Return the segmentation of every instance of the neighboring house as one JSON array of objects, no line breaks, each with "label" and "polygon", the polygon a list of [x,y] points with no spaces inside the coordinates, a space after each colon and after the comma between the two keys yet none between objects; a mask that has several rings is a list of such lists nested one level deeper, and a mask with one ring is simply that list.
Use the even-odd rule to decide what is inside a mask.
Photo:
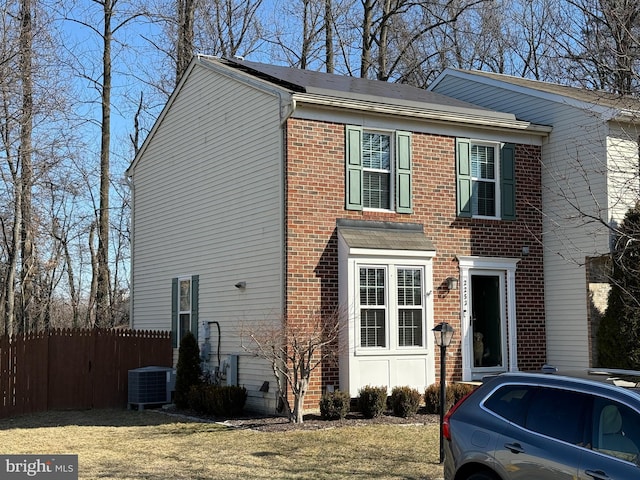
[{"label": "neighboring house", "polygon": [[552,126],[553,130],[542,146],[543,167],[542,171],[544,226],[543,231],[548,363],[564,367],[580,367],[597,366],[596,341],[598,320],[606,307],[608,287],[606,276],[613,230],[638,199],[638,146],[640,103],[637,99],[492,73],[448,69],[443,72],[428,89],[492,109],[513,113],[518,119]]},{"label": "neighboring house", "polygon": [[242,350],[241,329],[264,322],[302,324],[311,310],[320,309],[329,317],[337,311],[343,312],[338,366],[325,365],[314,373],[306,407],[316,408],[322,391],[333,388],[348,391],[354,398],[365,385],[409,386],[422,390],[436,380],[437,357],[431,329],[440,322],[450,322],[456,330],[446,369],[452,379],[472,380],[493,372],[538,369],[546,362],[541,201],[541,146],[551,128],[517,120],[514,115],[497,112],[410,86],[200,55],[193,60],[127,172],[132,186],[132,326],[137,329],[172,329],[175,347],[188,329],[195,333],[212,369],[220,368],[227,382],[243,385],[249,390],[248,407],[272,412],[275,407],[274,377],[267,362]]}]

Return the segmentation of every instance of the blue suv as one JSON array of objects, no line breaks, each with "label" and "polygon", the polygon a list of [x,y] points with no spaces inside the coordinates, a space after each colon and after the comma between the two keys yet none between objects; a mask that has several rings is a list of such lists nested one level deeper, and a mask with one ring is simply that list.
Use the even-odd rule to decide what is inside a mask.
[{"label": "blue suv", "polygon": [[613,370],[592,370],[585,372],[566,374],[547,374],[507,373],[488,378],[474,391],[455,405],[444,418],[444,479],[449,480],[622,480],[640,479],[640,372]]}]

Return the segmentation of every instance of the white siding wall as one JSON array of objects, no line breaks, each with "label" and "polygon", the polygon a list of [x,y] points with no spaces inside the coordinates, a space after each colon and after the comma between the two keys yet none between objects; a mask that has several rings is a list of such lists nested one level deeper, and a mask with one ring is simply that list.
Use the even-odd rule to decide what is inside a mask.
[{"label": "white siding wall", "polygon": [[639,151],[638,146],[639,129],[631,125],[617,124],[612,124],[607,141],[608,162],[609,168],[608,187],[610,194],[609,202],[610,220],[613,225],[618,225],[623,219],[628,210],[634,206],[639,191],[638,166]]},{"label": "white siding wall", "polygon": [[587,316],[587,289],[584,265],[585,257],[608,253],[609,235],[607,228],[597,222],[587,222],[581,212],[601,216],[606,222],[608,215],[606,152],[607,126],[593,113],[562,103],[496,87],[478,84],[447,76],[437,87],[435,91],[493,109],[513,113],[520,119],[552,126],[553,130],[542,150],[543,178],[545,298],[547,330],[547,361],[552,364],[567,367],[589,367],[589,346]]},{"label": "white siding wall", "polygon": [[[139,329],[171,329],[171,278],[199,274],[199,320],[203,322],[218,321],[221,328],[221,352],[223,360],[229,353],[242,353],[239,335],[241,324],[254,319],[279,318],[282,306],[282,272],[283,266],[282,227],[282,138],[278,97],[220,76],[196,65],[148,145],[133,174],[134,192],[133,243],[133,327]],[[269,379],[270,371],[267,365],[262,380],[251,380],[252,385]],[[239,281],[246,281],[246,290],[234,286]],[[217,346],[217,338],[213,339],[213,354]]]}]

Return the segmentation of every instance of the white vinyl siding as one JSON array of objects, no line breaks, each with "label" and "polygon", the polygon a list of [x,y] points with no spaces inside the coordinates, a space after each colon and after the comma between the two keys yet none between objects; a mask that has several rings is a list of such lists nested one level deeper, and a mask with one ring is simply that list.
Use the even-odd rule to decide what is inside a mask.
[{"label": "white vinyl siding", "polygon": [[[196,64],[154,133],[133,171],[133,277],[132,308],[133,327],[137,329],[171,329],[171,280],[188,272],[199,272],[199,318],[201,322],[219,321],[221,357],[242,351],[239,333],[241,323],[271,315],[277,317],[282,310],[283,261],[282,132],[280,128],[280,104],[277,96],[214,73]],[[268,366],[262,369],[262,381],[273,380]],[[246,288],[241,290],[233,286],[240,281],[246,282]],[[212,338],[213,346],[217,348],[217,338]],[[268,395],[276,395],[272,387]],[[214,354],[212,362],[218,363]]]}]

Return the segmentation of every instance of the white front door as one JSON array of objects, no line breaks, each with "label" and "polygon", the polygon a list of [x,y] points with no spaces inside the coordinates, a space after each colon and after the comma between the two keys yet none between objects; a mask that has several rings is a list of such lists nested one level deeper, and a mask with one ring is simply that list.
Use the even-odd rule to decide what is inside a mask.
[{"label": "white front door", "polygon": [[461,294],[461,328],[463,381],[477,380],[488,374],[517,370],[517,344],[515,306],[515,270],[518,259],[510,258],[478,257],[459,257]]}]

